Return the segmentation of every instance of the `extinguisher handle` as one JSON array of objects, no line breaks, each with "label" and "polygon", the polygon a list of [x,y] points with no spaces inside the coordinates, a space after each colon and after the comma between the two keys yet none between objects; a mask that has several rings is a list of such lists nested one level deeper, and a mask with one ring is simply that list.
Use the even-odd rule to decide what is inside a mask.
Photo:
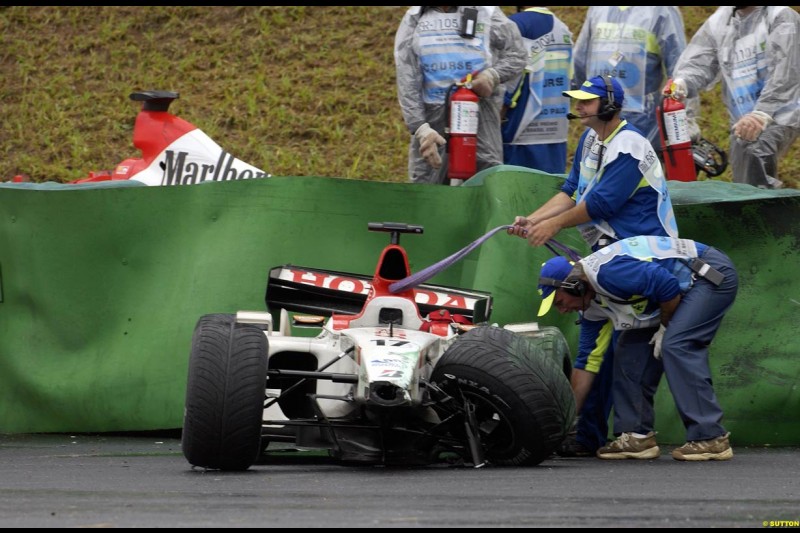
[{"label": "extinguisher handle", "polygon": [[680,78],[669,78],[662,92],[665,97],[670,97],[678,101],[684,100],[688,94],[688,88],[685,81]]}]

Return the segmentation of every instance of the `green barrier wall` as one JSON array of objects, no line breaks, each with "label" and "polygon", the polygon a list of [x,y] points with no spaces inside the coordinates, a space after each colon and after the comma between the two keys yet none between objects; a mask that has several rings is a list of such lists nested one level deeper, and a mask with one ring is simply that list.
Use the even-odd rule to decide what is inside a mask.
[{"label": "green barrier wall", "polygon": [[[287,177],[169,187],[110,187],[0,186],[0,400],[0,433],[170,430],[181,426],[187,366],[192,330],[200,315],[262,309],[269,268],[286,263],[370,275],[389,234],[366,231],[368,222],[390,221],[424,225],[425,234],[400,236],[416,272],[457,251],[490,230],[532,210],[555,193],[563,178],[512,167],[498,167],[473,178],[465,187],[430,186],[312,177]],[[752,188],[717,182],[677,183],[670,183],[682,236],[697,239],[726,250],[740,269],[741,291],[710,352],[715,385],[736,444],[800,445],[800,345],[794,332],[800,322],[800,284],[797,280],[800,193],[796,191],[762,192]],[[539,265],[551,255],[545,248],[532,249],[521,239],[500,233],[430,282],[491,291],[496,299],[492,320],[501,323],[534,321],[538,300],[534,287]],[[683,443],[683,432],[664,381],[657,397],[659,441]],[[541,323],[562,327],[574,350],[577,338],[576,317],[553,314]],[[575,229],[560,233],[560,242],[585,250]]]}]

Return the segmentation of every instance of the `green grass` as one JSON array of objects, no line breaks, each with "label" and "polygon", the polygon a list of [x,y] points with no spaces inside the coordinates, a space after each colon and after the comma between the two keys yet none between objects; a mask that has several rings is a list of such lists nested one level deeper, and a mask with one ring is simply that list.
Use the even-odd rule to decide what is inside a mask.
[{"label": "green grass", "polygon": [[[3,126],[0,130],[0,181],[21,174],[29,175],[33,181],[68,181],[86,177],[90,171],[112,169],[123,159],[140,156],[132,144],[132,126],[140,105],[127,98],[132,91],[153,89],[177,91],[181,97],[170,110],[199,127],[235,156],[276,175],[308,175],[405,182],[408,137],[397,102],[393,53],[394,33],[407,7],[74,7],[0,6],[0,66],[3,82],[0,86]],[[727,112],[719,104],[719,88],[703,96],[703,112],[700,123],[704,136],[727,149]],[[796,143],[780,166],[780,176],[790,187],[800,188],[800,143]],[[552,7],[577,37],[586,12],[583,6]],[[715,8],[682,6],[688,38]],[[570,130],[570,152],[574,149],[581,127],[573,123]],[[730,169],[717,179],[731,180]]]}]

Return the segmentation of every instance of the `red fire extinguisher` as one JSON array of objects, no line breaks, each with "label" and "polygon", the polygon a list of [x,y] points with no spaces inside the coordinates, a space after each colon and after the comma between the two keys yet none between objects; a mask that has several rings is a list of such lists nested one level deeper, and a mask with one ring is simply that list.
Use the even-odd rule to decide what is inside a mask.
[{"label": "red fire extinguisher", "polygon": [[477,140],[479,113],[479,96],[471,90],[472,75],[468,74],[464,83],[459,83],[460,87],[450,96],[449,109],[448,176],[452,184],[458,184],[474,175],[477,169]]},{"label": "red fire extinguisher", "polygon": [[664,150],[664,164],[667,180],[690,181],[696,181],[696,171],[685,105],[672,96],[672,80],[669,80],[670,94],[665,96],[662,106],[657,108],[657,118],[661,140]]}]

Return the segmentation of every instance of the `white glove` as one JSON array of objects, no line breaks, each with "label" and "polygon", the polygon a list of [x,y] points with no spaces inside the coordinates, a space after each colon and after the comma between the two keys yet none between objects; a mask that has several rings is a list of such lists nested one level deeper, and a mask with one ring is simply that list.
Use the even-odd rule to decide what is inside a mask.
[{"label": "white glove", "polygon": [[499,75],[495,69],[491,68],[487,68],[479,73],[471,82],[471,89],[480,97],[487,97],[491,96],[495,88],[499,83]]},{"label": "white glove", "polygon": [[686,82],[681,78],[676,78],[669,81],[662,91],[662,94],[666,96],[670,96],[676,100],[681,101],[685,99],[688,95],[688,88]]},{"label": "white glove", "polygon": [[734,133],[737,137],[747,141],[755,141],[760,135],[766,127],[772,121],[772,117],[761,111],[752,111],[739,119],[733,128]]},{"label": "white glove", "polygon": [[661,359],[661,355],[662,341],[666,328],[662,323],[658,329],[649,342],[650,345],[654,345],[653,355],[655,359]]},{"label": "white glove", "polygon": [[421,155],[430,166],[435,169],[439,169],[442,164],[442,159],[439,153],[439,146],[446,144],[445,140],[440,134],[430,127],[428,123],[423,123],[414,134],[419,143],[419,150]]}]

